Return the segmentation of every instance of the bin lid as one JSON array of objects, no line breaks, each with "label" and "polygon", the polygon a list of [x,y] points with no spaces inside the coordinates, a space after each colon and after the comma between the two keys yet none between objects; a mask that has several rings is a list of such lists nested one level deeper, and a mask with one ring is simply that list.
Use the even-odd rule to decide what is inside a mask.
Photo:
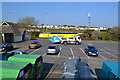
[{"label": "bin lid", "polygon": [[119,66],[120,68],[120,62],[114,62],[104,61],[104,65],[105,64],[110,68],[112,73],[116,75],[116,76],[120,78],[120,71]]},{"label": "bin lid", "polygon": [[42,55],[28,55],[24,54],[20,55],[22,54],[18,54],[16,55],[15,55],[9,58],[8,61],[14,61],[27,62],[31,62],[31,64],[35,64],[36,59]]},{"label": "bin lid", "polygon": [[28,62],[23,62],[9,61],[0,61],[0,64],[3,66],[0,66],[0,67],[2,71],[2,78],[17,78],[20,71],[23,70],[24,73],[24,69],[27,68],[31,70],[31,69],[27,67],[32,67],[32,64]]}]

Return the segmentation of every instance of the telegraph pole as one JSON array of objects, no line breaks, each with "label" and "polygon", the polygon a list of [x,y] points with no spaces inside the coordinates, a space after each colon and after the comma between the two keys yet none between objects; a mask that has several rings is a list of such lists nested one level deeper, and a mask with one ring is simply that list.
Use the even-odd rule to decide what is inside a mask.
[{"label": "telegraph pole", "polygon": [[48,21],[48,17],[47,19],[48,12],[46,12],[46,31],[47,33],[47,29]]},{"label": "telegraph pole", "polygon": [[90,27],[90,13],[88,13],[88,30]]}]

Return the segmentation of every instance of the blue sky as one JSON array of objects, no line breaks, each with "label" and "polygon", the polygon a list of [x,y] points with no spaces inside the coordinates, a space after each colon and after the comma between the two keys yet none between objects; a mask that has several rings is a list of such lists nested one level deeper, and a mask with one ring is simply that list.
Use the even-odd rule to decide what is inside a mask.
[{"label": "blue sky", "polygon": [[61,25],[65,24],[70,25],[75,25],[88,26],[88,13],[90,13],[91,17],[91,26],[102,27],[113,27],[118,25],[118,3],[116,2],[3,2],[2,5],[2,21],[8,21],[8,12],[11,12],[9,21],[10,20],[12,22],[18,22],[18,19],[23,18],[27,16],[31,16],[35,17],[35,19],[39,21],[39,24],[46,24],[46,14],[44,13],[48,12],[48,24],[51,25]]}]

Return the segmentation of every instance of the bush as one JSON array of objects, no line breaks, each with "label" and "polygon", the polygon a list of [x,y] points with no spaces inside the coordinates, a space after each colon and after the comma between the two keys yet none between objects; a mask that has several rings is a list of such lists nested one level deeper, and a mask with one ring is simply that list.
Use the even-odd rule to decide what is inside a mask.
[{"label": "bush", "polygon": [[39,38],[39,36],[40,32],[32,32],[31,37],[34,38]]}]

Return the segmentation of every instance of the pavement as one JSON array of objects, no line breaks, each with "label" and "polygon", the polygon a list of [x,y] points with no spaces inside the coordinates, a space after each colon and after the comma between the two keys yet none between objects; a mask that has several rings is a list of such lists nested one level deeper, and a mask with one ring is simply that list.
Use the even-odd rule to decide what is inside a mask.
[{"label": "pavement", "polygon": [[[84,62],[88,63],[88,64],[95,74],[99,77],[100,75],[100,71],[102,67],[103,61],[111,61],[118,62],[118,42],[112,42],[100,41],[102,42],[96,41],[82,41],[82,44],[80,45],[74,45],[70,44],[72,45],[54,44],[57,45],[60,49],[60,50],[59,54],[55,55],[48,55],[46,54],[46,50],[50,44],[53,44],[47,39],[39,39],[35,40],[31,40],[23,42],[17,43],[13,43],[15,49],[13,50],[24,50],[28,52],[32,55],[42,55],[43,57],[43,63],[44,61],[43,68],[44,66],[43,70],[44,74],[43,73],[43,78],[46,80],[50,78],[60,78],[61,73],[62,75],[62,69],[61,71],[63,61],[67,58],[72,57],[70,58],[76,59],[80,58],[82,62]],[[85,55],[87,54],[85,53],[84,50],[87,45],[93,45],[97,48],[99,52],[99,56],[97,57]],[[29,50],[28,45],[32,42],[34,41],[40,41],[42,46],[40,47],[42,48],[34,49],[30,49]]]}]

